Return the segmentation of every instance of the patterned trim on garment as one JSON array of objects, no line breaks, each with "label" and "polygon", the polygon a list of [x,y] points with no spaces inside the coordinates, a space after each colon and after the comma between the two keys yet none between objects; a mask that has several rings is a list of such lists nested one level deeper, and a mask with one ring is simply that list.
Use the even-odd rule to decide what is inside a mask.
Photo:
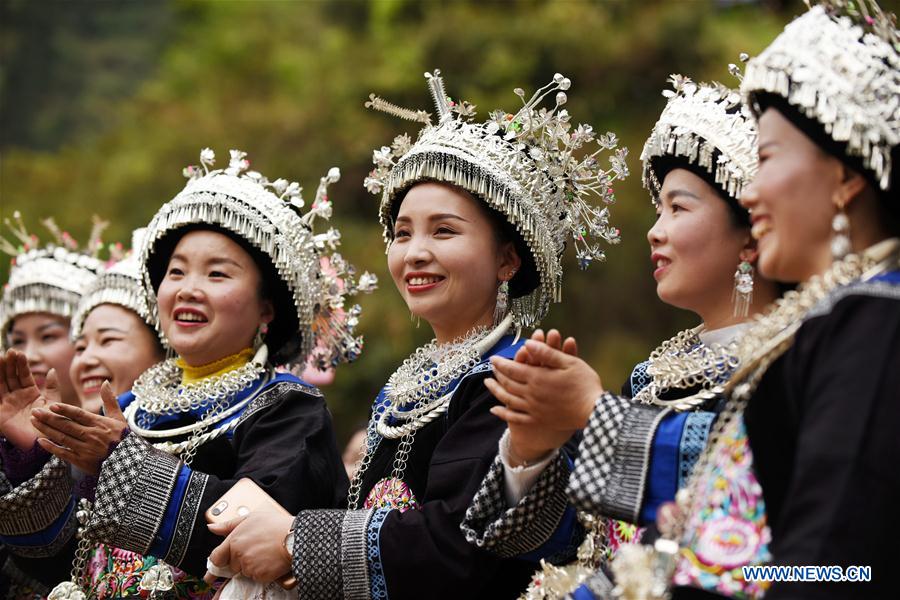
[{"label": "patterned trim on garment", "polygon": [[172,565],[180,565],[189,546],[199,510],[201,501],[209,478],[206,474],[192,471],[186,489],[176,522],[170,547],[163,560]]},{"label": "patterned trim on garment", "polygon": [[293,523],[294,543],[292,570],[299,583],[298,588],[298,597],[302,600],[332,599],[337,600],[344,598],[343,589],[341,557],[342,541],[341,536],[344,517],[347,510],[306,510],[299,513]]},{"label": "patterned trim on garment", "polygon": [[836,304],[849,296],[858,295],[900,300],[900,285],[887,281],[867,281],[855,283],[835,289],[817,305],[807,313],[805,320],[825,315],[831,312]]},{"label": "patterned trim on garment", "polygon": [[73,481],[70,467],[58,458],[52,457],[35,476],[0,497],[0,535],[9,536],[30,534],[45,530],[60,517],[69,505],[72,493]]},{"label": "patterned trim on garment", "polygon": [[615,445],[608,484],[602,494],[601,498],[602,514],[634,523],[638,522],[645,491],[654,436],[662,419],[671,412],[668,408],[663,409],[632,402],[626,419]]},{"label": "patterned trim on garment", "polygon": [[489,361],[485,360],[474,367],[468,372],[464,375],[462,379],[464,379],[470,376],[475,375],[480,373],[491,372],[493,371],[493,366]]},{"label": "patterned trim on garment", "polygon": [[710,429],[714,419],[715,415],[709,412],[695,412],[687,415],[681,440],[679,446],[678,489],[682,488],[687,482],[696,463],[706,446]]},{"label": "patterned trim on garment", "polygon": [[161,524],[181,466],[178,459],[164,452],[154,449],[137,435],[129,434],[103,463],[96,493],[96,499],[87,528],[87,534],[91,539],[142,554],[147,553]]},{"label": "patterned trim on garment", "polygon": [[579,448],[579,454],[567,488],[569,499],[576,509],[633,522],[637,521],[643,497],[653,435],[661,419],[669,411],[656,407],[646,406],[607,392],[598,399]]},{"label": "patterned trim on garment", "polygon": [[276,382],[261,393],[249,403],[242,413],[235,428],[239,427],[242,424],[252,415],[262,410],[270,407],[280,402],[286,398],[290,392],[297,391],[315,397],[323,397],[322,393],[316,386],[295,382]]},{"label": "patterned trim on garment", "polygon": [[635,366],[630,376],[631,390],[631,395],[633,396],[640,392],[644,388],[652,381],[652,377],[646,372],[651,362],[647,361],[643,361]]},{"label": "patterned trim on garment", "polygon": [[367,563],[366,530],[373,511],[369,510],[347,510],[343,519],[341,534],[341,558],[344,598],[353,598],[366,597],[370,588]]},{"label": "patterned trim on garment", "polygon": [[570,472],[568,461],[563,452],[559,454],[540,474],[532,487],[516,506],[509,508],[504,497],[504,468],[499,454],[495,459],[467,511],[460,528],[468,542],[502,557],[512,557],[528,553],[540,547],[552,537],[564,514],[567,506],[566,486]]},{"label": "patterned trim on garment", "polygon": [[72,503],[67,514],[63,525],[54,540],[45,545],[37,546],[26,546],[6,545],[11,554],[28,558],[44,558],[56,556],[66,545],[76,533],[78,524],[75,514],[75,508],[74,503]]},{"label": "patterned trim on garment", "polygon": [[380,531],[387,517],[392,511],[391,509],[378,509],[373,514],[367,529],[367,549],[370,578],[370,599],[375,600],[388,600],[388,590],[382,562],[380,543]]}]

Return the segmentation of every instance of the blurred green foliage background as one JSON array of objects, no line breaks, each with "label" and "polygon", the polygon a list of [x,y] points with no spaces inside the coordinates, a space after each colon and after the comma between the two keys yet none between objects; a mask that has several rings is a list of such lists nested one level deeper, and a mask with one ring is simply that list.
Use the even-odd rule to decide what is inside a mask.
[{"label": "blurred green foliage background", "polygon": [[[608,250],[609,260],[582,273],[568,256],[564,302],[553,310],[544,324],[578,336],[582,355],[597,368],[608,388],[618,389],[631,367],[663,339],[696,319],[661,303],[656,297],[645,233],[655,217],[646,193],[641,189],[639,155],[644,140],[665,102],[660,93],[670,72],[737,85],[726,69],[743,52],[758,53],[803,6],[800,1],[598,0],[444,1],[433,0],[157,1],[127,2],[1,0],[0,19],[0,218],[19,210],[34,231],[41,217],[52,215],[76,237],[87,235],[94,212],[113,222],[105,239],[128,242],[130,229],[146,224],[157,208],[182,189],[182,166],[197,163],[199,150],[209,145],[223,161],[231,147],[246,150],[255,168],[269,176],[300,180],[310,194],[328,167],[339,166],[344,176],[331,192],[345,257],[380,276],[381,290],[362,299],[366,352],[356,364],[341,368],[326,393],[342,438],[365,417],[371,400],[393,369],[417,344],[431,337],[426,324],[416,328],[387,274],[375,199],[361,187],[374,150],[404,130],[415,135],[416,126],[363,108],[370,91],[403,106],[432,110],[422,72],[440,67],[450,95],[476,104],[482,117],[495,108],[515,109],[519,104],[512,88],[536,89],[559,71],[572,79],[568,107],[574,122],[591,123],[598,132],[614,130],[630,149],[631,178],[618,186],[614,222],[623,231],[623,243]],[[4,282],[9,271],[5,259],[0,274]]]}]

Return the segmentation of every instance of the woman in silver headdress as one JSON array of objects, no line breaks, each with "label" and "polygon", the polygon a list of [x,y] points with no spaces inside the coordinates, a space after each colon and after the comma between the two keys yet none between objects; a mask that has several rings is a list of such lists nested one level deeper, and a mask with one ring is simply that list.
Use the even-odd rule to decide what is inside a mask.
[{"label": "woman in silver headdress", "polygon": [[[733,351],[738,367],[723,388],[725,403],[690,481],[658,520],[663,536],[653,547],[621,552],[612,567],[617,583],[602,598],[695,598],[700,586],[710,595],[777,598],[887,598],[897,595],[892,576],[900,523],[895,506],[900,480],[896,462],[900,456],[900,371],[900,212],[897,201],[900,130],[900,37],[894,23],[873,1],[850,3],[837,0],[822,3],[791,23],[771,45],[749,63],[740,89],[759,121],[759,167],[753,182],[744,188],[741,203],[751,211],[752,233],[758,243],[760,273],[775,280],[802,282],[751,323]],[[772,565],[751,564],[763,555]],[[757,571],[762,566],[778,567],[771,572]]]},{"label": "woman in silver headdress", "polygon": [[759,269],[768,278],[803,282],[745,334],[740,350],[741,367],[729,386],[729,404],[714,433],[722,442],[681,503],[686,542],[707,527],[704,497],[726,473],[718,468],[733,431],[746,430],[771,529],[771,559],[775,566],[834,565],[823,582],[774,581],[765,598],[828,597],[885,598],[897,595],[894,573],[900,518],[895,506],[900,488],[900,402],[900,179],[900,39],[895,16],[884,13],[874,1],[831,0],[815,6],[787,26],[768,48],[748,63],[741,90],[758,119],[760,167],[753,184],[744,190],[742,202],[749,209],[759,249]]},{"label": "woman in silver headdress", "polygon": [[[390,378],[374,403],[364,457],[350,487],[347,511],[302,511],[293,519],[250,515],[246,521],[222,528],[232,532],[210,561],[265,582],[291,569],[298,580],[300,598],[390,598],[510,597],[525,585],[534,564],[498,558],[467,543],[458,526],[495,453],[504,425],[489,412],[496,402],[484,385],[492,356],[512,356],[521,345],[512,334],[512,327],[537,323],[560,294],[561,253],[569,233],[574,231],[579,257],[584,265],[603,256],[597,244],[584,240],[589,234],[615,242],[619,233],[608,223],[608,211],[586,203],[591,196],[610,203],[613,180],[626,175],[622,149],[613,156],[613,167],[605,171],[595,156],[617,145],[612,133],[597,138],[589,126],[572,127],[563,105],[571,81],[560,75],[526,102],[515,115],[497,110],[486,123],[472,123],[473,106],[448,100],[439,72],[426,75],[436,104],[438,124],[424,111],[404,110],[373,96],[368,106],[426,124],[414,143],[404,134],[374,154],[376,168],[366,181],[367,189],[381,195],[381,221],[385,229],[390,273],[413,315],[425,319],[435,332],[435,341],[416,350]],[[595,151],[579,161],[572,152],[596,141]],[[539,105],[546,95],[556,96],[556,106],[540,110]],[[286,538],[287,550],[271,540]]]},{"label": "woman in silver headdress", "polygon": [[[158,211],[148,227],[140,253],[141,280],[162,339],[179,355],[149,368],[117,402],[109,387],[101,388],[106,414],[102,417],[80,409],[55,407],[35,414],[50,451],[98,478],[94,505],[78,512],[84,527],[71,582],[58,587],[59,598],[76,598],[82,593],[115,596],[165,592],[185,598],[207,597],[213,593],[191,574],[202,573],[216,538],[206,527],[204,513],[241,478],[251,479],[288,510],[335,506],[344,494],[346,481],[323,397],[317,389],[288,374],[274,371],[274,365],[315,354],[321,368],[357,356],[362,341],[351,334],[360,308],[341,310],[345,296],[360,289],[347,272],[353,269],[334,253],[327,271],[320,265],[324,247],[335,245],[340,235],[333,230],[315,236],[311,227],[316,217],[328,218],[332,209],[325,188],[340,176],[335,168],[322,179],[312,208],[301,217],[300,185],[282,180],[271,182],[249,168],[244,153],[234,150],[227,169],[209,170],[216,157],[207,149],[201,153],[201,167],[188,167],[186,188]],[[98,542],[147,557],[144,561],[111,549],[112,558],[142,573],[139,580],[84,577],[89,545]],[[375,284],[366,273],[364,289]],[[113,589],[118,583],[127,584],[127,590]]]},{"label": "woman in silver headdress", "polygon": [[[60,548],[69,541],[69,532],[61,532],[52,509],[35,511],[32,504],[23,500],[38,481],[51,476],[55,466],[48,463],[49,455],[35,443],[39,435],[30,420],[34,397],[48,390],[59,401],[76,405],[78,397],[68,373],[75,350],[69,339],[69,326],[82,294],[102,269],[102,263],[93,255],[99,247],[99,235],[105,224],[97,220],[87,248],[94,253],[81,252],[73,239],[50,220],[44,222],[54,235],[57,243],[40,248],[37,236],[28,234],[17,212],[11,227],[17,243],[1,239],[3,251],[14,256],[10,277],[0,302],[0,347],[7,352],[0,354],[0,463],[0,539],[5,550],[0,550],[0,595],[39,597],[68,572],[66,560],[46,562],[40,547],[49,544]],[[29,394],[25,388],[36,390]]]},{"label": "woman in silver headdress", "polygon": [[[673,74],[674,91],[666,90],[668,102],[643,149],[644,185],[652,195],[658,219],[647,233],[659,299],[699,315],[703,323],[666,341],[633,370],[620,395],[606,393],[599,377],[587,363],[562,351],[559,332],[537,333],[515,361],[495,360],[496,379],[486,382],[505,406],[494,411],[509,422],[509,433],[501,443],[498,459],[462,524],[470,541],[503,555],[550,554],[555,540],[570,540],[574,534],[574,507],[590,532],[578,555],[579,561],[561,569],[547,565],[530,586],[529,597],[564,597],[585,580],[588,584],[576,593],[586,597],[602,592],[605,576],[593,574],[623,546],[653,536],[637,525],[654,525],[658,506],[672,499],[685,482],[705,444],[718,407],[719,389],[735,367],[726,351],[718,369],[707,369],[702,359],[719,347],[730,347],[748,325],[747,320],[777,297],[776,284],[753,275],[756,254],[747,211],[738,204],[741,191],[756,172],[756,127],[737,92],[718,84],[700,84]],[[542,471],[570,435],[584,427],[584,436],[573,472],[553,489]],[[570,337],[564,349],[573,353],[576,343]]]},{"label": "woman in silver headdress", "polygon": [[[141,286],[136,258],[132,252],[109,267],[87,287],[72,318],[70,334],[75,352],[69,370],[69,376],[81,407],[92,413],[100,413],[102,405],[100,389],[104,381],[108,381],[114,392],[120,395],[130,390],[135,379],[144,371],[164,358],[165,353],[156,332],[146,296]],[[36,513],[60,510],[56,520],[38,534],[55,541],[38,550],[38,545],[30,544],[30,552],[44,555],[42,560],[35,562],[44,570],[58,573],[71,565],[74,553],[74,516],[70,508],[79,498],[91,493],[97,479],[78,471],[73,472],[71,494],[74,500],[61,497],[56,505],[28,490],[38,490],[52,472],[44,471],[32,480],[21,483],[18,487],[24,511]],[[153,562],[120,550],[111,552],[102,545],[92,550],[90,577],[97,582],[102,577],[106,581],[94,588],[98,597],[107,597],[112,589],[121,597],[142,578],[140,570],[132,567],[138,561],[149,569]],[[50,460],[53,471],[59,471],[60,479],[69,467],[42,448],[42,457],[32,470],[39,471]],[[139,247],[139,231],[135,232],[132,247]],[[61,534],[54,532],[62,525]],[[30,409],[42,408],[31,404]],[[56,583],[64,576],[56,576]],[[35,429],[33,435],[41,434]]]}]

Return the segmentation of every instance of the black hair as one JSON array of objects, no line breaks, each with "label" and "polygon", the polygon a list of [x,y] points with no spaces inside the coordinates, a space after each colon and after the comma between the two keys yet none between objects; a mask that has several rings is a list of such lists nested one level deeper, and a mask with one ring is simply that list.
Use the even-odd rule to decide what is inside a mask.
[{"label": "black hair", "polygon": [[848,154],[848,143],[835,141],[826,131],[824,126],[819,121],[804,114],[780,95],[767,92],[755,92],[751,98],[751,106],[758,117],[769,108],[777,110],[824,152],[839,159],[849,168],[863,176],[877,195],[883,214],[888,221],[888,229],[894,233],[900,232],[900,202],[897,197],[900,186],[900,145],[894,146],[891,151],[891,163],[893,167],[887,191],[881,188],[874,172],[864,166],[863,156]]},{"label": "black hair", "polygon": [[272,364],[279,365],[289,362],[296,357],[300,350],[302,339],[292,293],[280,275],[269,257],[243,237],[218,225],[202,223],[189,225],[168,232],[155,243],[147,265],[152,287],[157,292],[165,275],[171,255],[180,240],[188,233],[195,231],[210,231],[224,235],[239,245],[253,260],[260,272],[259,298],[272,302],[275,316],[268,326],[268,332],[264,338],[269,350],[269,360]]},{"label": "black hair", "polygon": [[[715,175],[705,168],[691,162],[685,157],[679,156],[666,155],[650,158],[650,167],[661,186],[667,174],[676,169],[685,169],[702,179],[712,187],[728,207],[732,223],[735,227],[744,228],[749,228],[751,224],[748,210],[741,206],[735,198],[728,194],[723,185],[715,181]],[[711,159],[713,165],[717,164],[718,157],[721,153],[716,149]]]}]

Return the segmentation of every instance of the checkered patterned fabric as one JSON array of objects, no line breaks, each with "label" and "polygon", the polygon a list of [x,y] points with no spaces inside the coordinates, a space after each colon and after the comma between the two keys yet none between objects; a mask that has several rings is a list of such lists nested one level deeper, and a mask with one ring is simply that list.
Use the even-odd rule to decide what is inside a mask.
[{"label": "checkered patterned fabric", "polygon": [[568,462],[564,454],[560,453],[539,476],[532,488],[514,508],[507,507],[504,495],[504,471],[502,461],[498,454],[468,509],[460,527],[468,542],[503,557],[512,557],[527,553],[540,547],[553,535],[567,507],[566,486],[570,472]]},{"label": "checkered patterned fabric", "polygon": [[598,398],[583,437],[574,469],[569,479],[567,492],[572,503],[577,509],[599,515],[598,500],[605,489],[610,475],[615,448],[622,426],[632,405],[632,401],[607,392]]},{"label": "checkered patterned fabric", "polygon": [[181,465],[177,458],[155,449],[137,435],[129,434],[103,463],[96,491],[96,499],[85,533],[93,540],[143,554],[148,551],[159,528],[171,495]]},{"label": "checkered patterned fabric", "polygon": [[630,399],[605,393],[598,400],[579,449],[579,455],[567,489],[571,503],[579,510],[630,522],[637,522],[644,494],[654,435],[661,419],[669,413],[669,409],[637,403]]},{"label": "checkered patterned fabric", "polygon": [[300,512],[293,524],[294,538],[294,547],[292,570],[299,583],[297,590],[300,600],[322,600],[329,599],[340,600],[345,597],[342,576],[341,548],[342,544],[342,528],[346,510],[309,510]]},{"label": "checkered patterned fabric", "polygon": [[369,594],[370,588],[366,540],[369,521],[374,511],[369,509],[346,511],[342,522],[341,541],[341,559],[344,594],[345,598],[364,598]]}]

